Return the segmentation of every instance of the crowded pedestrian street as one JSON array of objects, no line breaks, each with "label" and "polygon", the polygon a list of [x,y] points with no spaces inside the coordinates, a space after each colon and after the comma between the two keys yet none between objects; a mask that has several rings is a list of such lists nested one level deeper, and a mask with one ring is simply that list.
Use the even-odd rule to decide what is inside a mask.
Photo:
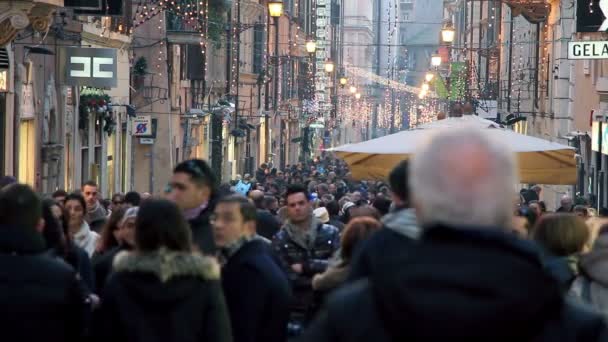
[{"label": "crowded pedestrian street", "polygon": [[0,342],[519,342],[608,342],[608,35],[608,0],[0,0]]}]

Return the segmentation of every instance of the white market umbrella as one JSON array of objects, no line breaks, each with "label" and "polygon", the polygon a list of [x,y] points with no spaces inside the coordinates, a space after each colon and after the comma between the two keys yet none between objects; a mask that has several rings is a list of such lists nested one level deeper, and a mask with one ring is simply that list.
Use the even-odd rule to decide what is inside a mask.
[{"label": "white market umbrella", "polygon": [[518,159],[520,182],[525,183],[566,185],[575,184],[577,179],[577,168],[574,148],[535,137],[523,135],[507,129],[499,128],[496,123],[473,116],[459,118],[450,118],[420,126],[421,128],[403,131],[382,137],[355,144],[350,144],[330,149],[347,162],[354,177],[358,179],[385,179],[393,168],[403,159],[407,159],[416,152],[418,144],[427,140],[435,132],[439,129],[454,128],[461,126],[472,126],[491,130],[493,135],[503,142],[513,151],[517,154]]}]

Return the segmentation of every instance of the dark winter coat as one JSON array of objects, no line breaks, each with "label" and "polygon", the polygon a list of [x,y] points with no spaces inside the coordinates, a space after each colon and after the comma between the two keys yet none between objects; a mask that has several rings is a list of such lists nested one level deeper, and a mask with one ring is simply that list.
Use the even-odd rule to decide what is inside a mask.
[{"label": "dark winter coat", "polygon": [[103,293],[103,289],[112,270],[112,265],[114,257],[120,252],[125,251],[131,250],[131,248],[125,245],[120,245],[112,248],[104,253],[99,255],[95,255],[92,260],[93,268],[95,275],[95,287],[98,294]]},{"label": "dark winter coat", "polygon": [[375,272],[370,279],[363,279],[339,290],[331,297],[326,307],[300,341],[364,342],[407,341],[502,341],[507,342],[592,341],[604,341],[606,328],[601,316],[587,311],[565,300],[555,280],[543,270],[538,251],[534,245],[496,229],[452,228],[437,226],[426,231],[422,241],[413,248],[410,258],[386,267],[384,272]]},{"label": "dark winter coat", "polygon": [[278,219],[267,210],[257,209],[257,218],[256,222],[257,234],[271,240],[274,236],[281,228],[281,224]]},{"label": "dark winter coat", "polygon": [[230,257],[222,269],[222,284],[232,323],[232,330],[235,342],[286,342],[287,325],[289,317],[289,306],[291,298],[289,284],[285,275],[273,259],[266,243],[260,240],[251,240],[243,245],[234,255]]},{"label": "dark winter coat", "polygon": [[214,240],[212,231],[209,219],[214,210],[214,201],[210,201],[209,205],[194,219],[188,221],[192,231],[192,239],[194,244],[200,251],[202,253],[206,255],[215,255],[217,250]]},{"label": "dark winter coat", "polygon": [[33,231],[29,232],[19,227],[9,227],[0,225],[0,328],[2,341],[41,341],[50,342],[77,341],[85,331],[85,319],[83,314],[86,308],[84,295],[77,279],[75,271],[66,263],[50,257],[44,253],[45,246],[41,235]]},{"label": "dark winter coat", "polygon": [[93,269],[91,260],[85,250],[77,246],[73,243],[69,243],[67,256],[62,255],[62,251],[56,249],[48,250],[45,254],[50,257],[57,259],[70,265],[77,273],[84,288],[85,293],[89,294],[97,292],[95,273]]},{"label": "dark winter coat", "polygon": [[[297,311],[305,311],[309,310],[314,298],[312,286],[312,279],[314,275],[325,271],[328,265],[328,261],[339,247],[339,233],[337,228],[331,225],[323,224],[314,217],[311,221],[311,226],[306,239],[297,233],[299,229],[288,222],[275,236],[272,242],[273,250],[280,260],[283,270],[287,275],[292,287],[294,297],[292,308]],[[303,264],[303,272],[299,274],[293,271],[291,265],[296,264]]]},{"label": "dark winter coat", "polygon": [[417,223],[414,209],[402,209],[389,213],[382,219],[383,227],[362,243],[356,250],[352,260],[349,280],[352,281],[371,276],[375,270],[385,271],[385,265],[391,262],[402,259],[407,257],[415,244],[420,234],[420,230]]},{"label": "dark winter coat", "polygon": [[227,342],[232,341],[228,314],[219,279],[219,267],[213,259],[188,253],[172,252],[162,249],[154,253],[140,254],[121,252],[114,258],[113,271],[104,289],[102,305],[96,312],[92,337],[97,341],[130,342],[152,342],[156,341],[189,342],[200,341]]}]

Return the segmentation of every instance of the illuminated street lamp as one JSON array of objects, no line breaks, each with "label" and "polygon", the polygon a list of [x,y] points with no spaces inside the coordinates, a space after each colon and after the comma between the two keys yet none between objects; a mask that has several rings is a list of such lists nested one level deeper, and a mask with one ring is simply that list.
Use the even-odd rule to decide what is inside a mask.
[{"label": "illuminated street lamp", "polygon": [[355,94],[357,92],[357,88],[355,86],[351,86],[349,89],[350,93]]},{"label": "illuminated street lamp", "polygon": [[419,94],[418,98],[422,100],[423,99],[424,99],[427,94],[426,91],[421,91]]},{"label": "illuminated street lamp", "polygon": [[346,76],[341,76],[339,81],[341,86],[343,87],[347,84],[348,80],[347,80]]},{"label": "illuminated street lamp", "polygon": [[428,92],[430,88],[428,83],[423,83],[422,87],[421,88],[423,92]]},{"label": "illuminated street lamp", "polygon": [[334,70],[334,64],[331,60],[327,60],[325,63],[325,71],[328,73],[332,73]]},{"label": "illuminated street lamp", "polygon": [[268,2],[268,6],[269,14],[272,17],[276,18],[280,17],[283,13],[283,2],[278,0],[272,0]]},{"label": "illuminated street lamp", "polygon": [[434,76],[434,74],[430,72],[427,72],[425,76],[426,83],[427,82],[431,82],[433,80]]},{"label": "illuminated street lamp", "polygon": [[442,41],[445,43],[453,43],[453,42],[455,38],[455,30],[451,22],[448,22],[443,28],[441,32],[442,37]]},{"label": "illuminated street lamp", "polygon": [[306,51],[311,54],[316,52],[316,42],[314,40],[310,40],[306,42]]},{"label": "illuminated street lamp", "polygon": [[434,67],[438,67],[441,65],[442,61],[442,59],[440,55],[438,54],[433,54],[431,58],[431,65]]},{"label": "illuminated street lamp", "polygon": [[360,93],[356,93],[355,96],[355,97],[358,101],[361,97],[361,94]]}]

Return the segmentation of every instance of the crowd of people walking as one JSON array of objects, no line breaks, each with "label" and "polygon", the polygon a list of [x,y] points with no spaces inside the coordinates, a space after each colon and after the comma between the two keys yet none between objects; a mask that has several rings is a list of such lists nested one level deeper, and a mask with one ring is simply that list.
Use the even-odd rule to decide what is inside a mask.
[{"label": "crowd of people walking", "polygon": [[557,213],[549,213],[542,201],[542,188],[536,185],[517,194],[514,185],[518,183],[514,155],[488,134],[471,128],[459,128],[434,136],[411,160],[398,163],[385,181],[355,180],[344,162],[328,154],[281,170],[263,163],[255,172],[221,185],[204,160],[187,160],[176,166],[163,195],[132,192],[101,199],[96,182],[88,181],[77,191],[58,190],[47,198],[9,177],[0,178],[0,325],[6,341],[219,341],[223,342],[346,341],[608,341],[608,224],[603,226],[605,210],[596,211],[565,196]]}]

